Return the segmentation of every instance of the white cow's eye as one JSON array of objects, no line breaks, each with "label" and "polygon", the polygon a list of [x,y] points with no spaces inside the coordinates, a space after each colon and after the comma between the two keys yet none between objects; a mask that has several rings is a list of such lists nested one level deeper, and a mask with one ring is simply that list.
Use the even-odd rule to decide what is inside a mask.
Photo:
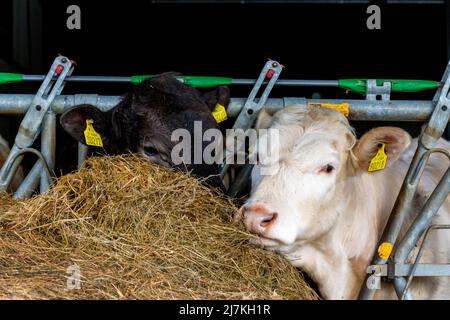
[{"label": "white cow's eye", "polygon": [[318,172],[320,173],[324,173],[329,174],[333,172],[335,168],[334,167],[333,165],[329,164],[326,165],[320,168]]}]

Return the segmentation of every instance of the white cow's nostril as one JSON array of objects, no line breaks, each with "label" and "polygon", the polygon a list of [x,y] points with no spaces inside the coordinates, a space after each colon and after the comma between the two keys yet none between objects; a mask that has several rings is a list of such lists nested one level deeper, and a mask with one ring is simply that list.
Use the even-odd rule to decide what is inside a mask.
[{"label": "white cow's nostril", "polygon": [[276,218],[277,214],[278,213],[273,212],[272,213],[262,214],[260,220],[260,227],[265,228],[266,228],[274,222]]},{"label": "white cow's nostril", "polygon": [[275,212],[270,210],[268,207],[261,203],[254,203],[254,204],[241,207],[242,210],[243,220],[246,227],[250,232],[255,233],[260,235],[264,235],[268,231],[269,227],[273,224],[276,219],[278,214]]}]

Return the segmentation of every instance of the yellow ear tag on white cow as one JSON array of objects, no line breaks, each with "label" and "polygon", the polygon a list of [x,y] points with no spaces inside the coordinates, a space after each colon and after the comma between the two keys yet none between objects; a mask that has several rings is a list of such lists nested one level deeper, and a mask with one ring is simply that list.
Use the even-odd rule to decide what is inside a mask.
[{"label": "yellow ear tag on white cow", "polygon": [[387,157],[386,153],[385,152],[385,144],[383,143],[377,152],[377,153],[372,159],[369,166],[368,171],[370,172],[384,169],[386,167]]},{"label": "yellow ear tag on white cow", "polygon": [[86,128],[84,131],[85,140],[87,145],[92,146],[99,147],[103,147],[103,143],[100,134],[96,132],[92,124],[94,120],[88,119],[86,119]]},{"label": "yellow ear tag on white cow", "polygon": [[334,109],[338,111],[346,117],[348,117],[350,112],[349,109],[349,103],[344,103],[338,104],[328,103],[310,102],[309,101],[308,106],[315,106],[327,108]]},{"label": "yellow ear tag on white cow", "polygon": [[217,103],[213,111],[212,110],[212,115],[218,123],[222,122],[226,120],[227,120],[227,115],[226,108],[222,105],[218,103]]},{"label": "yellow ear tag on white cow", "polygon": [[391,243],[385,242],[381,244],[378,249],[378,256],[384,260],[388,259],[392,251],[393,247]]}]

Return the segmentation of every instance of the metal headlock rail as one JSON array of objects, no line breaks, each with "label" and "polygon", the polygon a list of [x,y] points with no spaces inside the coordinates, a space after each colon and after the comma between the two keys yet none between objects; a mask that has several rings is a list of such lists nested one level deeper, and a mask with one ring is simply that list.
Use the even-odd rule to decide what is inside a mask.
[{"label": "metal headlock rail", "polygon": [[[450,61],[441,82],[420,80],[365,79],[317,80],[277,80],[284,66],[273,60],[268,60],[257,79],[236,79],[217,77],[180,76],[178,80],[195,87],[211,87],[219,85],[254,85],[248,98],[232,98],[227,110],[228,116],[237,118],[233,128],[245,130],[251,128],[260,109],[264,107],[271,114],[291,104],[303,108],[318,106],[337,108],[345,112],[350,120],[393,121],[411,121],[428,122],[419,139],[417,149],[371,264],[368,268],[367,281],[380,281],[382,277],[392,280],[399,299],[413,299],[408,289],[414,276],[450,276],[450,264],[420,264],[424,244],[430,232],[440,229],[450,229],[450,225],[430,225],[433,218],[447,197],[450,191],[450,170],[449,168],[409,228],[403,239],[398,239],[399,233],[407,214],[411,209],[412,201],[429,156],[433,153],[445,154],[450,160],[450,151],[433,147],[442,135],[450,118]],[[111,110],[120,100],[120,96],[105,96],[93,94],[60,95],[66,81],[130,82],[136,84],[155,75],[147,75],[126,77],[72,76],[73,64],[68,58],[60,56],[56,58],[47,75],[28,75],[0,73],[0,84],[25,81],[44,81],[36,95],[26,94],[0,94],[0,114],[25,115],[8,158],[0,171],[0,191],[6,191],[25,153],[30,152],[36,154],[38,159],[14,195],[17,198],[30,197],[39,183],[41,192],[47,190],[51,182],[51,173],[54,167],[56,138],[56,116],[78,104],[91,104],[103,111]],[[339,87],[366,95],[366,100],[330,99],[310,99],[294,97],[276,98],[267,98],[275,85],[296,86],[316,86]],[[438,88],[433,101],[405,100],[390,100],[390,92],[410,92]],[[243,167],[228,191],[230,195],[235,195],[247,185],[252,166],[248,164]],[[365,280],[360,292],[359,299],[372,299],[375,292],[374,286],[367,286]],[[413,264],[407,264],[406,260],[414,247],[423,236],[417,257]],[[78,153],[78,165],[82,164],[87,154],[87,147],[80,143]],[[41,132],[41,152],[30,147]],[[388,255],[379,255],[379,249],[384,246],[392,249]],[[230,166],[226,164],[220,168],[223,177]],[[258,99],[257,94],[264,85],[266,86]]]}]

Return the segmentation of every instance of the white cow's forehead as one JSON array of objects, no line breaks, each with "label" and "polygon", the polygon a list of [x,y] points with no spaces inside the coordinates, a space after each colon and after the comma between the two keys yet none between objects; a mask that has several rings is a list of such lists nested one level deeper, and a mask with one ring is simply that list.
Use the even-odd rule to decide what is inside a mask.
[{"label": "white cow's forehead", "polygon": [[335,110],[327,108],[304,108],[293,106],[279,110],[274,116],[271,127],[280,129],[287,128],[291,129],[296,128],[295,132],[301,134],[302,131],[310,131],[327,132],[338,135],[345,133],[349,133],[354,134],[353,129],[346,118],[340,113]]},{"label": "white cow's forehead", "polygon": [[313,130],[308,129],[304,130],[300,130],[294,127],[290,126],[279,129],[279,138],[277,143],[269,144],[262,144],[260,150],[261,154],[266,155],[270,151],[276,150],[279,151],[280,155],[290,154],[294,153],[298,155],[307,152],[317,151],[321,150],[325,152],[331,152],[335,153],[340,140],[346,139],[345,134],[342,136],[329,131]]}]

